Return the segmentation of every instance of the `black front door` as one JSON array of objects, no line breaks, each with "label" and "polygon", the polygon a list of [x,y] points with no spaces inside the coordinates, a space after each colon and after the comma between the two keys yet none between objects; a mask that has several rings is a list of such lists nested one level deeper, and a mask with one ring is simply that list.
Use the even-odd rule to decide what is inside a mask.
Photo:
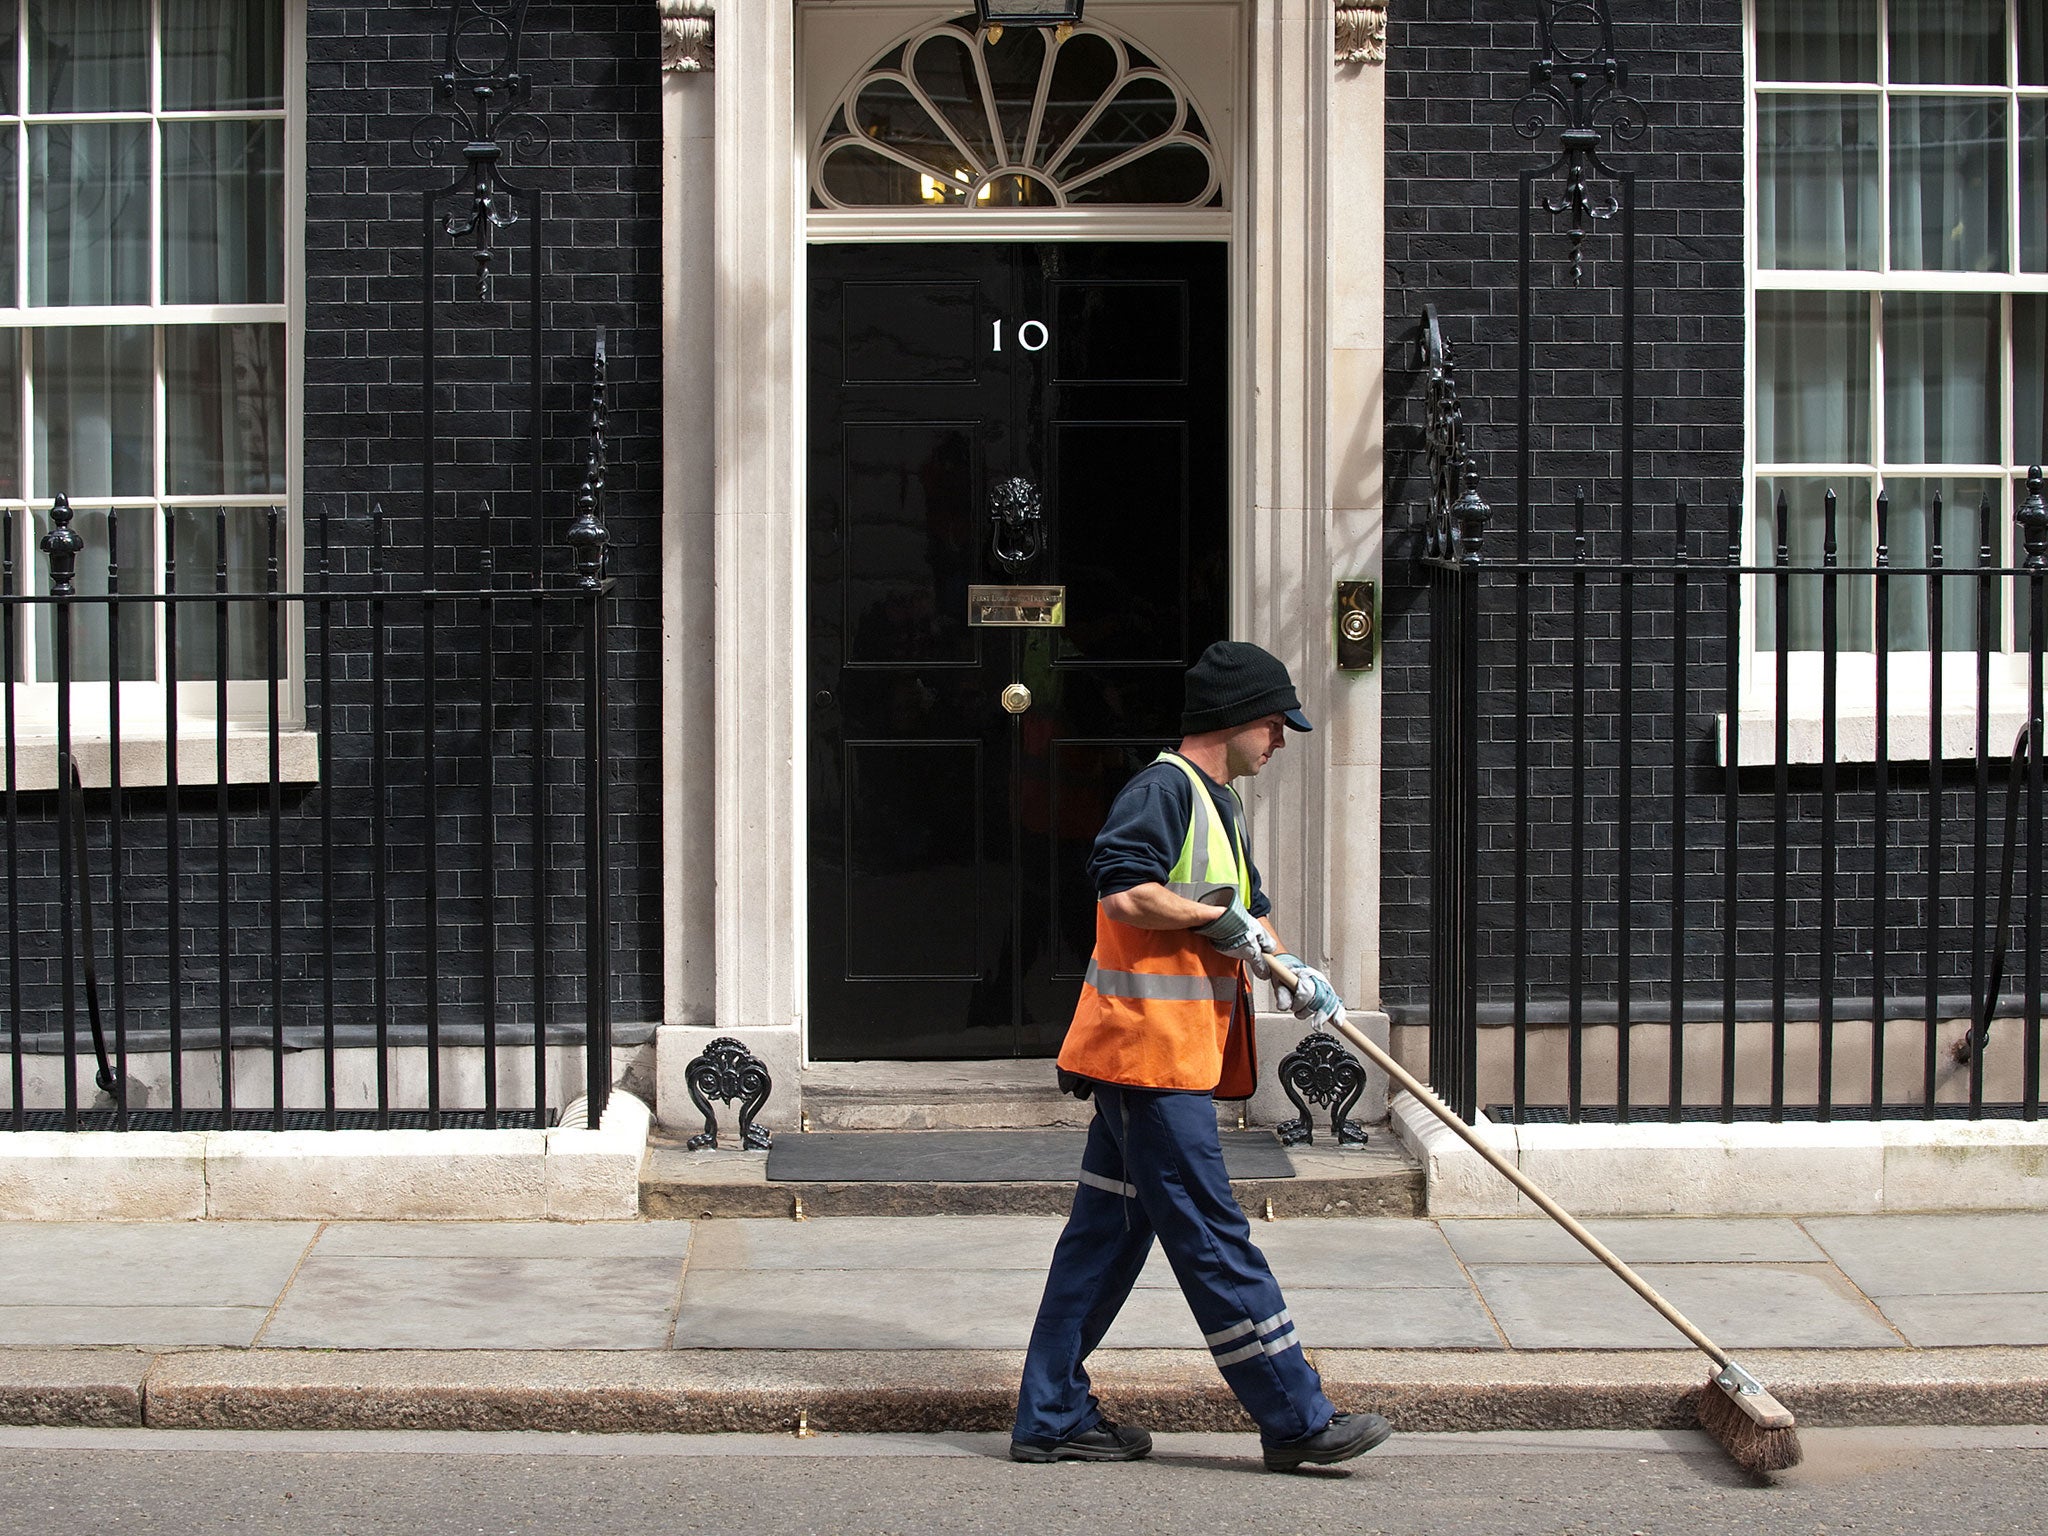
[{"label": "black front door", "polygon": [[[963,1058],[1053,1054],[1070,1018],[1094,936],[1087,854],[1112,796],[1135,770],[1178,737],[1182,671],[1228,625],[1227,253],[1217,243],[820,246],[810,249],[809,514],[808,518],[810,1050],[818,1059]],[[1064,585],[1061,628],[987,628],[970,622],[969,588],[978,584]],[[1039,515],[998,519],[993,507],[1035,502]]]}]

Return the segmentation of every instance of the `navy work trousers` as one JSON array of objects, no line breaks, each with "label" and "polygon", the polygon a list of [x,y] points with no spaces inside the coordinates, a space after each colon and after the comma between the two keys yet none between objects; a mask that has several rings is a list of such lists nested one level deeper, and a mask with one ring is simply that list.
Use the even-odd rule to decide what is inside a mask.
[{"label": "navy work trousers", "polygon": [[1100,1085],[1071,1215],[1055,1250],[1025,1362],[1014,1436],[1030,1444],[1051,1445],[1093,1428],[1100,1416],[1084,1366],[1133,1288],[1157,1235],[1222,1376],[1259,1426],[1264,1443],[1277,1444],[1321,1431],[1335,1412],[1302,1350],[1276,1281],[1229,1186],[1218,1136],[1213,1099],[1208,1094],[1148,1091]]}]

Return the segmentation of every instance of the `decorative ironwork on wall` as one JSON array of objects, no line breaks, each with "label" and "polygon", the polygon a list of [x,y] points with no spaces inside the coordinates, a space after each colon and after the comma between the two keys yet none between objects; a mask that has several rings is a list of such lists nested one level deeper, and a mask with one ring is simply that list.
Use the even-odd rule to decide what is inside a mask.
[{"label": "decorative ironwork on wall", "polygon": [[[1615,54],[1612,23],[1607,0],[1536,0],[1540,57],[1531,67],[1531,88],[1514,106],[1515,130],[1532,143],[1556,131],[1558,158],[1533,174],[1563,180],[1562,195],[1542,197],[1539,205],[1554,217],[1568,217],[1574,283],[1583,281],[1583,245],[1592,223],[1615,218],[1625,208],[1632,175],[1608,163],[1600,152],[1609,135],[1619,142],[1632,142],[1644,132],[1647,120],[1643,104],[1627,92],[1627,69]],[[1620,190],[1596,194],[1588,173]]]},{"label": "decorative ironwork on wall", "polygon": [[923,205],[943,209],[1140,205],[1197,208],[1225,206],[1220,152],[1188,91],[1157,61],[1118,34],[1091,23],[1057,29],[981,27],[968,15],[924,27],[886,50],[859,75],[837,103],[812,154],[811,204],[822,209]]},{"label": "decorative ironwork on wall", "polygon": [[594,378],[589,416],[585,473],[575,503],[576,515],[563,537],[572,549],[580,585],[589,590],[603,587],[610,534],[601,519],[607,464],[608,367],[605,332],[600,328],[594,341]]},{"label": "decorative ironwork on wall", "polygon": [[715,0],[660,0],[662,39],[662,65],[664,70],[691,73],[711,71],[714,63]]},{"label": "decorative ironwork on wall", "polygon": [[492,299],[497,232],[518,221],[511,195],[526,192],[505,179],[501,166],[511,159],[534,163],[552,140],[544,121],[525,107],[531,82],[521,69],[522,34],[529,0],[451,0],[442,70],[434,82],[442,105],[416,121],[410,134],[415,153],[425,162],[438,164],[451,146],[459,145],[465,171],[436,198],[469,189],[468,207],[441,222],[450,242],[467,242],[477,269],[479,297]]},{"label": "decorative ironwork on wall", "polygon": [[1469,448],[1452,355],[1442,333],[1435,305],[1427,305],[1417,345],[1417,365],[1426,375],[1426,415],[1425,438],[1431,485],[1429,509],[1423,532],[1423,559],[1448,563],[1477,562],[1491,509],[1478,492],[1476,462]]},{"label": "decorative ironwork on wall", "polygon": [[765,1150],[772,1148],[772,1135],[753,1123],[772,1092],[772,1078],[765,1064],[734,1037],[715,1038],[684,1070],[691,1101],[705,1118],[705,1131],[689,1138],[687,1145],[690,1150],[713,1149],[717,1146],[717,1121],[710,1101],[740,1102],[738,1126],[742,1149]]},{"label": "decorative ironwork on wall", "polygon": [[1335,13],[1335,40],[1336,62],[1342,66],[1384,62],[1386,58],[1388,13],[1385,0],[1370,0],[1370,3],[1354,4],[1338,3]]},{"label": "decorative ironwork on wall", "polygon": [[1331,1131],[1339,1146],[1366,1146],[1369,1137],[1361,1123],[1347,1118],[1366,1088],[1367,1077],[1362,1063],[1334,1036],[1319,1028],[1308,1035],[1279,1063],[1278,1080],[1298,1116],[1277,1126],[1277,1136],[1284,1145],[1313,1144],[1313,1128],[1309,1104],[1329,1106]]}]

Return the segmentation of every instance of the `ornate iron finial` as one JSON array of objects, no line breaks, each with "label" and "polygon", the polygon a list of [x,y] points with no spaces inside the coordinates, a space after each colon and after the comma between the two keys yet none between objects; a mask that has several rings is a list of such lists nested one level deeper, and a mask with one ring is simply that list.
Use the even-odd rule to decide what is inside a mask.
[{"label": "ornate iron finial", "polygon": [[749,1150],[771,1150],[772,1134],[753,1123],[773,1090],[772,1078],[765,1064],[735,1038],[722,1037],[712,1040],[685,1068],[685,1080],[692,1103],[705,1118],[705,1130],[687,1140],[689,1150],[715,1149],[717,1145],[717,1123],[710,1101],[741,1101],[738,1120],[741,1148]]},{"label": "ornate iron finial", "polygon": [[1365,1146],[1369,1137],[1363,1126],[1347,1117],[1364,1092],[1367,1080],[1363,1065],[1333,1036],[1319,1028],[1308,1035],[1278,1064],[1279,1083],[1298,1115],[1276,1128],[1283,1145],[1314,1143],[1309,1103],[1329,1106],[1331,1131],[1339,1146]]},{"label": "ornate iron finial", "polygon": [[1573,283],[1583,281],[1583,245],[1590,222],[1611,219],[1621,208],[1616,196],[1594,197],[1589,185],[1588,170],[1613,181],[1621,174],[1601,158],[1600,147],[1610,132],[1617,141],[1632,142],[1644,132],[1647,115],[1641,102],[1627,93],[1626,66],[1616,57],[1608,0],[1535,0],[1540,56],[1530,69],[1531,88],[1514,107],[1515,131],[1532,143],[1557,126],[1560,155],[1544,171],[1560,173],[1565,186],[1561,197],[1543,196],[1539,205],[1553,216],[1569,214]]},{"label": "ornate iron finial", "polygon": [[1386,0],[1340,0],[1335,9],[1335,43],[1336,61],[1340,66],[1384,62],[1386,58],[1388,14]]},{"label": "ornate iron finial", "polygon": [[1418,366],[1426,371],[1426,443],[1431,480],[1430,507],[1424,530],[1423,559],[1437,563],[1477,563],[1490,508],[1478,492],[1476,462],[1468,447],[1453,359],[1433,305],[1426,305],[1418,345]]},{"label": "ornate iron finial", "polygon": [[50,514],[50,530],[38,541],[49,560],[50,593],[54,597],[74,596],[77,560],[84,547],[83,537],[71,526],[74,514],[67,495],[59,493],[55,498]]},{"label": "ornate iron finial", "polygon": [[2043,466],[2036,464],[2030,467],[2027,480],[2028,495],[2016,514],[2022,529],[2022,538],[2027,552],[2026,567],[2035,570],[2048,568],[2048,498],[2044,498]]},{"label": "ornate iron finial", "polygon": [[662,66],[665,71],[691,73],[711,71],[714,63],[715,0],[660,0],[662,36]]},{"label": "ornate iron finial", "polygon": [[517,221],[500,165],[512,153],[531,164],[550,142],[545,123],[524,108],[530,85],[519,64],[527,0],[450,0],[443,69],[435,86],[444,106],[416,121],[411,136],[416,155],[431,164],[451,142],[461,142],[471,200],[466,212],[449,216],[442,227],[451,241],[469,240],[478,272],[480,298],[492,298],[496,231]]},{"label": "ornate iron finial", "polygon": [[575,552],[575,562],[582,587],[595,588],[603,584],[609,535],[600,518],[606,479],[607,378],[606,335],[601,329],[596,336],[586,471],[576,499],[576,515],[564,537]]}]

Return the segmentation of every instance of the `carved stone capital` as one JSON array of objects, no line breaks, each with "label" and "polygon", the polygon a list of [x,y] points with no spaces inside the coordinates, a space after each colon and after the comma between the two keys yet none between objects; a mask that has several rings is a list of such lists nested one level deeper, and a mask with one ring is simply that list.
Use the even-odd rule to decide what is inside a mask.
[{"label": "carved stone capital", "polygon": [[714,34],[715,0],[659,0],[662,35],[662,66],[665,71],[693,73],[711,71],[714,60]]},{"label": "carved stone capital", "polygon": [[1386,60],[1388,12],[1387,0],[1364,0],[1360,3],[1346,3],[1340,0],[1335,10],[1335,58],[1338,65],[1379,64]]}]

